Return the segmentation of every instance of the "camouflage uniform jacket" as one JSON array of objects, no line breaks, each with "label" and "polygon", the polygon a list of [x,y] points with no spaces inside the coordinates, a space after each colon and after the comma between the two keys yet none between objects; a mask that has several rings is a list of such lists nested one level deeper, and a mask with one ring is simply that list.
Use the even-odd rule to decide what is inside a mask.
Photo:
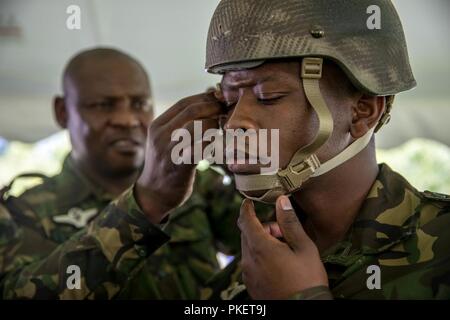
[{"label": "camouflage uniform jacket", "polygon": [[[400,176],[382,164],[379,174],[346,238],[321,255],[327,271],[332,295],[336,298],[369,299],[450,298],[449,274],[450,270],[450,237],[447,231],[450,224],[450,203],[447,196],[426,192],[422,194],[412,187]],[[170,239],[169,235],[159,226],[153,225],[146,220],[136,203],[131,188],[112,203],[91,223],[48,254],[44,259],[8,274],[5,283],[5,297],[111,298],[186,298],[186,288],[170,281],[164,283],[164,261],[158,253]],[[218,273],[204,286],[197,288],[201,298],[223,299],[236,298],[248,298],[240,276],[239,258],[235,260],[229,267]],[[72,264],[80,266],[83,275],[81,290],[68,290],[65,285],[67,276],[66,267]],[[367,268],[370,264],[381,268],[381,289],[368,290],[367,284]],[[331,293],[324,289],[320,288],[297,293],[293,298],[312,298]],[[18,231],[7,220],[3,224],[11,235]],[[7,239],[2,241],[15,251],[14,244]],[[181,211],[192,213],[192,208],[182,206]],[[192,251],[182,257],[186,260],[192,259]],[[180,269],[177,280],[183,279],[183,273]],[[151,280],[142,285],[142,278]]]},{"label": "camouflage uniform jacket", "polygon": [[[382,164],[378,175],[345,239],[322,253],[321,258],[327,271],[330,288],[322,287],[312,288],[296,294],[292,299],[329,298],[362,299],[450,299],[450,231],[450,196],[425,191],[422,193],[413,188],[403,177],[393,171],[387,165]],[[248,295],[242,282],[239,263],[237,259],[211,281],[210,297],[220,299],[249,299]],[[380,286],[378,290],[370,277],[375,274],[369,266],[379,267]]]},{"label": "camouflage uniform jacket", "polygon": [[[231,255],[239,251],[239,232],[235,226],[242,198],[231,188],[222,183],[222,176],[210,169],[198,174],[194,193],[186,204],[171,213],[169,221],[161,225],[152,225],[144,217],[135,203],[131,188],[110,206],[111,197],[95,186],[79,172],[71,160],[67,158],[59,175],[44,180],[43,184],[25,192],[17,199],[11,196],[5,198],[5,204],[9,211],[0,207],[0,280],[4,298],[64,299],[69,298],[84,299],[136,298],[147,299],[196,299],[209,278],[219,270],[216,257],[217,247]],[[80,266],[82,278],[82,289],[67,290],[66,282],[69,275],[66,268],[70,265]]]}]

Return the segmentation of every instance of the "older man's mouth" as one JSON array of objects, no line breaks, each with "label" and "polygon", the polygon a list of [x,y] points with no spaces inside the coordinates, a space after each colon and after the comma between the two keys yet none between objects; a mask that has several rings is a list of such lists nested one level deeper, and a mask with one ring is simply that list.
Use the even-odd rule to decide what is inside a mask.
[{"label": "older man's mouth", "polygon": [[132,154],[136,153],[141,150],[142,150],[143,146],[140,142],[134,139],[130,138],[119,138],[121,139],[114,140],[110,145],[112,148],[118,152],[128,154]]}]

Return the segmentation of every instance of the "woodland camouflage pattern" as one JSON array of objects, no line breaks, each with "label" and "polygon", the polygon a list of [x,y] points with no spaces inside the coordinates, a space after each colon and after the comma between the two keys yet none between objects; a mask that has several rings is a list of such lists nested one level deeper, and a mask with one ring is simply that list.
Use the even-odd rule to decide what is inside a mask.
[{"label": "woodland camouflage pattern", "polygon": [[[419,192],[402,177],[384,164],[380,166],[379,175],[368,194],[358,215],[345,239],[320,255],[327,271],[330,289],[323,287],[313,288],[292,297],[304,299],[326,297],[331,293],[334,298],[357,299],[450,299],[450,216],[450,196],[428,192]],[[232,299],[249,299],[242,282],[239,263],[232,263],[209,284],[216,289],[210,292],[212,298]],[[369,276],[366,272],[368,265],[378,265],[381,270],[381,290],[368,290],[366,283]]]},{"label": "woodland camouflage pattern", "polygon": [[[207,280],[220,269],[216,258],[217,248],[231,255],[239,252],[240,238],[236,223],[242,198],[232,188],[224,186],[221,175],[210,169],[197,174],[195,192],[186,204],[172,213],[169,221],[159,226],[152,225],[146,220],[136,204],[130,190],[108,206],[111,197],[102,192],[82,176],[68,156],[60,174],[52,178],[45,179],[44,183],[24,193],[19,199],[5,196],[9,212],[0,206],[0,260],[1,284],[4,298],[67,299],[106,299],[117,298],[150,299],[197,299]],[[80,266],[83,277],[81,290],[70,290],[66,289],[67,267],[72,264]],[[86,213],[94,219],[85,227],[78,224]]]},{"label": "woodland camouflage pattern", "polygon": [[0,271],[2,274],[6,271],[8,271],[12,268],[5,268],[8,262],[9,256],[13,254],[8,250],[11,250],[17,240],[20,236],[19,228],[12,218],[9,211],[6,209],[0,201]]},{"label": "woodland camouflage pattern", "polygon": [[[170,220],[165,226],[152,225],[144,217],[136,203],[130,189],[110,205],[86,227],[77,232],[73,230],[68,240],[58,243],[45,234],[47,220],[24,219],[30,214],[25,211],[22,218],[14,214],[14,220],[0,207],[2,254],[1,266],[3,274],[2,284],[5,298],[111,299],[115,298],[136,299],[207,299],[248,299],[245,288],[242,283],[238,257],[224,270],[207,280],[217,269],[212,248],[213,239],[201,201],[196,192],[188,204],[177,210],[172,228]],[[450,200],[449,196],[428,192],[420,193],[403,178],[385,165],[380,165],[380,171],[346,239],[323,253],[322,258],[328,273],[331,293],[336,298],[365,299],[450,299]],[[81,290],[66,290],[66,267],[75,263],[81,267],[83,277]],[[366,285],[368,275],[366,271],[368,265],[378,265],[381,269],[381,290],[369,290]],[[311,288],[296,295],[292,299],[303,299],[327,297],[330,293],[327,288]],[[192,226],[183,225],[182,216],[188,221],[197,220],[198,232],[191,231]]]}]

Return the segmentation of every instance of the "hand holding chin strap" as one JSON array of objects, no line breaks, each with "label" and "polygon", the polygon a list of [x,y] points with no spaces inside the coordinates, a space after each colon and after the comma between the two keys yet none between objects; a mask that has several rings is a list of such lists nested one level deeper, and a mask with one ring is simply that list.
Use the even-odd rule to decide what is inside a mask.
[{"label": "hand holding chin strap", "polygon": [[[319,129],[312,143],[300,149],[295,153],[287,167],[279,170],[276,174],[268,175],[235,175],[236,187],[243,195],[252,200],[269,203],[274,203],[278,196],[292,193],[299,189],[303,183],[311,177],[320,166],[320,162],[314,153],[327,141],[333,130],[333,120],[330,112],[320,90],[319,82],[322,76],[323,62],[323,58],[304,58],[302,62],[301,77],[306,97],[319,118]],[[256,192],[260,193],[265,192],[261,196],[255,197],[247,192]]]}]

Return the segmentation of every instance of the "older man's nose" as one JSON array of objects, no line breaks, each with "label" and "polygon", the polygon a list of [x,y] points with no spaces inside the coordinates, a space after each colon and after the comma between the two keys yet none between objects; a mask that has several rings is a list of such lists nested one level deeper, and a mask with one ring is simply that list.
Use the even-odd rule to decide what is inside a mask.
[{"label": "older man's nose", "polygon": [[110,121],[111,125],[115,126],[128,127],[135,127],[140,125],[140,121],[139,116],[135,111],[132,106],[131,99],[124,99],[117,103],[115,110],[111,116]]}]

